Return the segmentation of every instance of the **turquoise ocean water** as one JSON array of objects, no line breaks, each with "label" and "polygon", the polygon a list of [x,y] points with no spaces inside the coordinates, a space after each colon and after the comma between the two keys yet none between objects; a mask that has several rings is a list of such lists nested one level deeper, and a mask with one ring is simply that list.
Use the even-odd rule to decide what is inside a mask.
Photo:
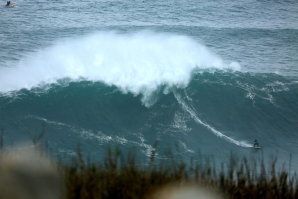
[{"label": "turquoise ocean water", "polygon": [[[177,0],[161,1],[114,1],[110,0],[56,1],[51,0],[31,1],[16,0],[13,7],[0,6],[0,126],[4,133],[5,147],[26,140],[41,131],[41,124],[45,122],[45,134],[43,140],[54,153],[66,158],[74,155],[79,143],[83,152],[95,160],[100,158],[106,151],[107,146],[119,145],[123,150],[135,149],[146,161],[155,141],[158,141],[157,158],[166,158],[163,152],[169,147],[180,157],[212,156],[217,161],[226,161],[231,152],[241,156],[264,157],[270,159],[271,155],[278,154],[280,162],[289,162],[289,154],[292,154],[292,166],[298,169],[298,64],[298,1],[258,0],[222,1]],[[263,150],[252,149],[253,139],[258,139]]]}]

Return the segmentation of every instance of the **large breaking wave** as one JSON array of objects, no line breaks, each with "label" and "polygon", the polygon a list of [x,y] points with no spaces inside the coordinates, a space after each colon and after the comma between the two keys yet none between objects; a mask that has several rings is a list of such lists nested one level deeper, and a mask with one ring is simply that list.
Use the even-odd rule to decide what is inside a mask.
[{"label": "large breaking wave", "polygon": [[205,46],[200,44],[190,37],[170,34],[150,32],[142,32],[127,34],[121,34],[113,32],[102,32],[91,35],[64,40],[58,42],[50,48],[40,50],[28,56],[12,66],[0,69],[0,77],[1,81],[0,88],[1,93],[16,91],[24,88],[29,89],[60,82],[58,80],[67,79],[70,81],[78,81],[85,80],[97,82],[115,86],[124,93],[130,92],[136,95],[142,94],[142,101],[144,105],[151,106],[155,101],[151,99],[155,92],[159,91],[167,93],[169,89],[173,87],[185,88],[190,81],[194,69],[199,69],[240,70],[240,65],[237,63],[226,63],[218,56],[210,52]]}]

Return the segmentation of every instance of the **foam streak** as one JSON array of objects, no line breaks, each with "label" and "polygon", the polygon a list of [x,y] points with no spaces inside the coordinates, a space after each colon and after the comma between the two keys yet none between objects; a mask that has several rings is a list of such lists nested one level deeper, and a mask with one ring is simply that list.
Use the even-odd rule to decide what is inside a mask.
[{"label": "foam streak", "polygon": [[178,102],[182,107],[185,111],[187,111],[190,115],[195,121],[195,122],[199,123],[204,126],[208,128],[212,133],[221,138],[231,143],[235,144],[239,146],[246,147],[252,147],[251,145],[241,142],[240,142],[229,137],[225,135],[218,131],[208,124],[205,123],[200,120],[193,109],[188,106],[177,92],[174,91],[173,93]]}]

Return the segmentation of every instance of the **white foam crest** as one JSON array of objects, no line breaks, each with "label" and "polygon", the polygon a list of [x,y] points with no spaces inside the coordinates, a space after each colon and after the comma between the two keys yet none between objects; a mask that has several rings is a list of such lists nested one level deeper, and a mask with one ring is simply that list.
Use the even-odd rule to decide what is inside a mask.
[{"label": "white foam crest", "polygon": [[221,138],[231,143],[235,144],[239,146],[246,147],[253,147],[251,146],[253,145],[242,142],[240,142],[229,137],[223,134],[208,124],[205,123],[199,119],[194,110],[187,105],[183,100],[180,95],[176,92],[173,92],[175,97],[180,105],[181,105],[184,110],[188,112],[195,121],[195,122],[199,123],[204,126],[208,128],[212,133]]},{"label": "white foam crest", "polygon": [[236,70],[240,70],[240,65],[236,63],[225,64],[222,59],[208,51],[206,47],[198,43],[190,37],[170,34],[150,32],[140,32],[132,34],[120,34],[112,32],[102,32],[80,38],[61,41],[50,48],[42,50],[31,55],[22,60],[14,67],[0,69],[0,93],[20,90],[21,88],[30,89],[47,84],[55,83],[59,80],[69,77],[73,81],[79,81],[83,79],[93,81],[97,81],[116,86],[124,93],[130,92],[136,95],[143,94],[143,101],[145,105],[150,105],[149,99],[161,86],[165,87],[164,93],[170,88],[174,86],[182,88],[186,87],[190,80],[192,72],[195,68],[203,69]]}]

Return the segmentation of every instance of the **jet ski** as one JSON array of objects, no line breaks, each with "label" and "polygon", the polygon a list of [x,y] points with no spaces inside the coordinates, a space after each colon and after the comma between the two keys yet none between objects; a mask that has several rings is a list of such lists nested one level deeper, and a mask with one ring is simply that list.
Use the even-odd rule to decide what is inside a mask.
[{"label": "jet ski", "polygon": [[15,6],[11,3],[9,2],[11,1],[7,2],[6,6],[8,7],[12,7]]}]

